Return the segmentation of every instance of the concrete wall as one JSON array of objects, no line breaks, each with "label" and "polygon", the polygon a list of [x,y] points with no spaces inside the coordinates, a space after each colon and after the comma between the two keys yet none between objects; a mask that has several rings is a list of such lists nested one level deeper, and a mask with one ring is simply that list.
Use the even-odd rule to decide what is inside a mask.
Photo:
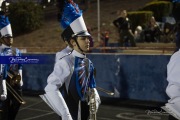
[{"label": "concrete wall", "polygon": [[[101,96],[122,98],[140,100],[150,101],[165,102],[168,98],[165,91],[167,85],[166,76],[166,66],[169,61],[170,57],[169,55],[123,55],[117,54],[111,53],[113,54],[89,54],[87,55],[91,60],[93,62],[96,69],[96,76],[97,86],[113,92],[116,94],[114,96],[110,96],[100,91],[99,92]],[[55,54],[46,54],[47,58],[50,62],[47,64],[25,64],[23,68],[24,73],[23,75],[24,83],[24,87],[23,85],[24,90],[43,90],[47,83],[46,81],[48,76],[53,70],[54,60]]]}]

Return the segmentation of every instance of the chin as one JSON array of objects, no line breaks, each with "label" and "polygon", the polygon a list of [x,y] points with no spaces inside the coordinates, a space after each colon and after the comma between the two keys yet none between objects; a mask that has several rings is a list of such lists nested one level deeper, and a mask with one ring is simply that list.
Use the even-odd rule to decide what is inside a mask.
[{"label": "chin", "polygon": [[91,49],[87,48],[86,51],[89,51]]}]

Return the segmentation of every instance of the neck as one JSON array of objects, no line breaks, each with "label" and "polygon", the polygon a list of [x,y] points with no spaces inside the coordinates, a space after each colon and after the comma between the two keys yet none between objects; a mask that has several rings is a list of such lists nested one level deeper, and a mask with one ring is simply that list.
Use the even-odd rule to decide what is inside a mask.
[{"label": "neck", "polygon": [[85,55],[85,53],[81,50],[78,48],[77,49],[73,49],[75,50],[81,54]]},{"label": "neck", "polygon": [[8,47],[12,47],[6,44],[2,43],[2,46]]}]

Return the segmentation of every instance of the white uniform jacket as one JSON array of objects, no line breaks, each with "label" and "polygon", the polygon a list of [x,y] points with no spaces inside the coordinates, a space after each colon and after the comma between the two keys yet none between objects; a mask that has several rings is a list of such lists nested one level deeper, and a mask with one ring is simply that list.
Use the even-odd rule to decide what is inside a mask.
[{"label": "white uniform jacket", "polygon": [[167,81],[169,82],[167,87],[166,90],[167,95],[171,98],[171,99],[168,101],[173,103],[179,101],[180,101],[180,50],[176,52],[171,56],[171,57],[169,62],[167,66]]},{"label": "white uniform jacket", "polygon": [[56,53],[55,62],[56,62],[62,58],[62,57],[66,55],[72,51],[72,48],[68,46],[67,47],[60,51]]}]

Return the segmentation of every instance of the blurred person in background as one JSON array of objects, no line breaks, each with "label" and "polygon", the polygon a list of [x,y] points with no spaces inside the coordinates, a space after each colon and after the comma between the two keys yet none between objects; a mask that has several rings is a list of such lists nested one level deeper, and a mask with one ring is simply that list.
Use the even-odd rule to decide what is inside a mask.
[{"label": "blurred person in background", "polygon": [[149,21],[144,30],[145,43],[146,42],[159,42],[160,38],[160,36],[162,33],[159,26],[158,25],[156,21],[154,16],[152,16]]},{"label": "blurred person in background", "polygon": [[143,30],[141,26],[137,26],[134,33],[134,38],[136,43],[143,42],[144,42],[143,34]]},{"label": "blurred person in background", "polygon": [[126,41],[127,37],[129,39],[132,47],[135,47],[136,46],[134,38],[134,35],[131,28],[131,23],[128,17],[127,16],[127,12],[126,10],[122,10],[120,13],[120,17],[119,15],[118,18],[113,21],[114,26],[119,29],[118,30],[120,36],[120,40],[119,42],[120,46],[123,46],[125,41]]},{"label": "blurred person in background", "polygon": [[105,31],[101,33],[101,37],[102,43],[103,45],[101,46],[106,47],[108,46],[109,38],[109,31]]}]

